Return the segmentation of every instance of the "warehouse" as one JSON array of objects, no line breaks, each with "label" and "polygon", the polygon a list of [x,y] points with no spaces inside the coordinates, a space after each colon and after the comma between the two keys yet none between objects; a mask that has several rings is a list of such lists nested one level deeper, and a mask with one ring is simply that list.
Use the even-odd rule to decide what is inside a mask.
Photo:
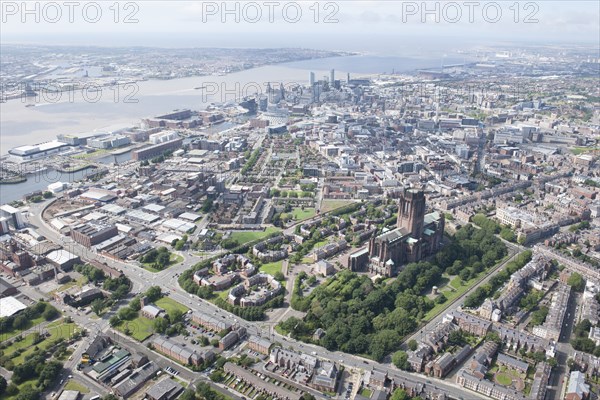
[{"label": "warehouse", "polygon": [[69,252],[63,249],[50,252],[46,257],[51,264],[64,271],[71,271],[74,265],[80,263],[80,257]]}]

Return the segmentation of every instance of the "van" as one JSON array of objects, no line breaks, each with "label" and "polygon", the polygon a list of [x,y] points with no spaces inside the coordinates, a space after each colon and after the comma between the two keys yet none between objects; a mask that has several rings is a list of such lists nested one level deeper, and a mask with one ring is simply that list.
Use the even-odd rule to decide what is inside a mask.
[{"label": "van", "polygon": [[99,400],[100,398],[100,396],[98,395],[96,395],[92,397],[88,400]]}]

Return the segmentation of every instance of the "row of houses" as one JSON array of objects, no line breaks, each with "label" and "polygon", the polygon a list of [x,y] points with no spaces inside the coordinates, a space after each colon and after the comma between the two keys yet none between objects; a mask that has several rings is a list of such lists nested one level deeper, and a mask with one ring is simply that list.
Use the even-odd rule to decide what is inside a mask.
[{"label": "row of houses", "polygon": [[169,340],[170,339],[158,336],[152,342],[152,347],[157,351],[185,365],[193,365],[197,366],[206,361],[209,362],[215,358],[215,354],[212,350],[208,350],[202,353],[199,353],[194,350],[193,351]]}]

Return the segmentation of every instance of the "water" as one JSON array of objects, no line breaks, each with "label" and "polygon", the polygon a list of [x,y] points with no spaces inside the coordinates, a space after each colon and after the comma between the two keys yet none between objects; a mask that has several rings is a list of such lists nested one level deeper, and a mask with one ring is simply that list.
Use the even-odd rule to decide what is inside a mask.
[{"label": "water", "polygon": [[[420,58],[369,56],[354,56],[304,61],[257,68],[223,76],[212,76],[138,82],[135,86],[107,89],[101,92],[64,94],[59,98],[52,100],[48,94],[32,99],[16,99],[0,104],[0,132],[0,154],[6,154],[10,148],[26,144],[38,143],[54,139],[59,134],[74,134],[95,131],[114,130],[137,124],[141,118],[153,116],[180,108],[204,109],[209,103],[230,101],[243,96],[265,91],[267,82],[307,84],[309,71],[314,71],[317,78],[328,76],[330,68],[336,68],[336,79],[345,80],[348,72],[354,76],[394,71],[399,72],[423,68],[435,68],[440,66],[442,58]],[[444,64],[459,63],[464,60],[459,57],[444,58]],[[34,104],[34,107],[25,107],[26,103]],[[206,89],[195,89],[204,85]]]},{"label": "water", "polygon": [[[85,94],[74,92],[71,97],[64,93],[61,99],[51,101],[43,96],[37,99],[13,100],[0,104],[0,154],[6,154],[10,148],[28,144],[33,144],[55,139],[58,134],[74,134],[95,131],[109,131],[137,125],[141,118],[154,116],[180,108],[203,109],[211,102],[227,102],[243,96],[265,91],[268,81],[278,88],[280,82],[307,84],[309,71],[313,71],[318,79],[329,74],[331,67],[336,70],[336,79],[345,80],[348,72],[354,77],[387,72],[403,72],[419,69],[440,67],[441,59],[433,57],[421,58],[364,55],[303,61],[257,68],[223,76],[212,76],[138,82],[134,87],[103,90],[97,99],[94,93]],[[51,170],[30,176],[25,183],[0,186],[0,204],[20,199],[25,195],[37,190],[45,190],[49,184],[57,181],[70,182],[81,179],[92,171],[88,170],[72,173],[61,173]],[[206,129],[205,133],[215,133],[231,128],[234,124],[226,122]],[[116,156],[116,163],[131,160],[131,153],[127,152]],[[100,163],[109,164],[115,162],[115,155],[108,155],[98,159]],[[465,59],[448,57],[443,59],[445,64],[462,63]],[[35,107],[25,107],[26,103],[35,104]]]},{"label": "water", "polygon": [[123,153],[115,155],[107,155],[103,157],[99,158],[95,160],[96,162],[104,164],[111,164],[113,163],[120,164],[124,162],[128,161],[132,159],[131,151],[128,151]]},{"label": "water", "polygon": [[[461,64],[473,60],[466,57],[442,57],[438,58],[426,57],[419,58],[413,57],[391,56],[364,55],[340,57],[325,59],[307,60],[284,64],[288,67],[306,70],[319,70],[325,67],[336,70],[335,79],[345,80],[347,76],[336,71],[343,71],[356,74],[404,73],[421,69],[440,68],[442,64],[446,65]],[[316,75],[316,78],[322,78],[322,75]]]},{"label": "water", "polygon": [[49,169],[26,176],[28,181],[16,184],[6,184],[0,185],[0,204],[8,203],[16,200],[20,200],[27,194],[40,190],[45,191],[48,185],[55,182],[67,182],[72,183],[95,173],[93,169],[88,169],[70,173],[64,173],[53,169]]}]

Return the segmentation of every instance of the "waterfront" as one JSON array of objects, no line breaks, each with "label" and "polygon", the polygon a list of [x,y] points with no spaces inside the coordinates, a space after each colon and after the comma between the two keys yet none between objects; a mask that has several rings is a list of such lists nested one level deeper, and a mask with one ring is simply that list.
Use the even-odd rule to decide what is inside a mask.
[{"label": "waterfront", "polygon": [[[331,68],[336,68],[336,78],[344,80],[347,73],[364,75],[395,71],[404,72],[419,68],[440,67],[440,58],[420,58],[365,56],[355,56],[304,61],[256,68],[223,76],[211,76],[137,82],[135,86],[107,89],[94,95],[87,93],[87,97],[76,91],[70,96],[65,94],[56,101],[50,102],[48,96],[37,98],[12,100],[0,104],[1,121],[0,154],[6,154],[9,149],[20,145],[37,143],[55,139],[57,134],[71,134],[94,131],[108,131],[135,125],[143,118],[181,108],[203,109],[212,102],[231,101],[235,98],[265,90],[267,82],[307,84],[308,71],[314,71],[317,77],[328,75]],[[446,58],[446,64],[463,60]],[[204,90],[194,89],[205,86]],[[34,107],[25,107],[32,103]]]},{"label": "waterfront", "polygon": [[[372,75],[381,72],[405,72],[420,68],[439,66],[440,60],[399,57],[354,56],[302,61],[247,70],[223,76],[212,76],[165,80],[142,81],[137,84],[137,92],[131,97],[138,102],[125,102],[125,96],[134,92],[126,90],[105,89],[98,102],[86,102],[81,94],[74,93],[73,101],[65,94],[62,101],[36,103],[35,99],[23,100],[19,99],[0,104],[1,121],[0,153],[5,154],[12,147],[42,142],[55,139],[57,134],[71,134],[94,131],[108,131],[136,125],[141,118],[155,115],[179,108],[203,109],[212,102],[232,101],[236,97],[247,95],[266,88],[267,83],[307,84],[308,71],[313,71],[317,77],[328,75],[330,68],[336,68],[336,79],[345,80],[347,72],[356,76]],[[71,182],[84,178],[91,170],[81,171],[74,173],[62,173],[51,169],[28,175],[28,181],[2,186],[0,204],[20,199],[25,195],[37,190],[45,190],[48,184],[56,181]],[[131,159],[131,152],[116,155],[107,154],[94,160],[101,164],[121,163]],[[207,134],[231,128],[234,124],[227,122],[206,129]],[[459,59],[446,59],[447,63],[455,62]],[[29,103],[36,107],[24,107]],[[205,86],[204,90],[194,89]],[[205,92],[216,92],[212,95]]]},{"label": "waterfront", "polygon": [[45,191],[48,185],[55,182],[67,182],[71,183],[82,179],[94,173],[94,169],[86,169],[75,172],[60,172],[54,169],[48,169],[41,171],[27,175],[27,181],[15,184],[4,184],[0,185],[0,204],[3,204],[22,199],[24,195],[40,190]]}]

